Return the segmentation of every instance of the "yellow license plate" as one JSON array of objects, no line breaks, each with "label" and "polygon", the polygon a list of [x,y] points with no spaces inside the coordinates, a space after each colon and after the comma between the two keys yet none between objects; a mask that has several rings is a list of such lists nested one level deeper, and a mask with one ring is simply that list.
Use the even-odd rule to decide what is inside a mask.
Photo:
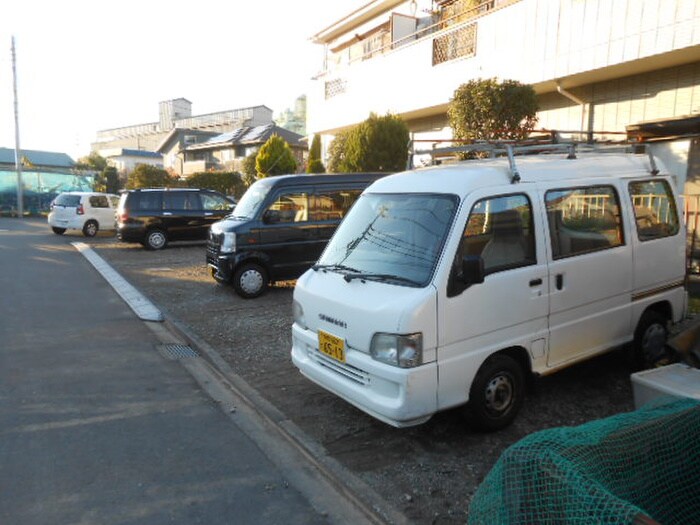
[{"label": "yellow license plate", "polygon": [[320,330],[318,331],[319,345],[319,350],[324,354],[345,364],[345,355],[344,340],[335,336]]}]

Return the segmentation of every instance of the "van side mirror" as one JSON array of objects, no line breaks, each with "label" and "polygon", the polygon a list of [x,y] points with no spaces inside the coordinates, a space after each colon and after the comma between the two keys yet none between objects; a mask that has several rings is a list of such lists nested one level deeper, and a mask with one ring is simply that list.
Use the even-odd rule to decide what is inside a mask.
[{"label": "van side mirror", "polygon": [[466,255],[462,257],[461,264],[454,267],[448,284],[447,297],[454,297],[460,294],[472,285],[479,284],[484,282],[484,264],[481,256],[475,255]]},{"label": "van side mirror", "polygon": [[278,211],[269,209],[264,212],[262,218],[263,224],[274,224],[280,222],[280,216]]}]

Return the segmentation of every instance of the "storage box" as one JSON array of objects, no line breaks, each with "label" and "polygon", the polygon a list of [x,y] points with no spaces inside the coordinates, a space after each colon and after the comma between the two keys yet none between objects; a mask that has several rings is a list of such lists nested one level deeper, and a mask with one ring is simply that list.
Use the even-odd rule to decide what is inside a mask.
[{"label": "storage box", "polygon": [[684,364],[677,363],[667,366],[635,373],[631,375],[635,407],[639,408],[651,401],[662,397],[691,398],[700,400],[700,369],[694,368]]}]

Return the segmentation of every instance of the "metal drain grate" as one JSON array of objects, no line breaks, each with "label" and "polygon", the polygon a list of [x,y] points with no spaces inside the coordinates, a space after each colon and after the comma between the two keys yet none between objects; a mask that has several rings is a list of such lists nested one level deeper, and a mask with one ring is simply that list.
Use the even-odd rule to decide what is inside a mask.
[{"label": "metal drain grate", "polygon": [[188,345],[176,344],[165,344],[157,346],[159,351],[166,359],[174,360],[192,358],[196,358],[200,355]]}]

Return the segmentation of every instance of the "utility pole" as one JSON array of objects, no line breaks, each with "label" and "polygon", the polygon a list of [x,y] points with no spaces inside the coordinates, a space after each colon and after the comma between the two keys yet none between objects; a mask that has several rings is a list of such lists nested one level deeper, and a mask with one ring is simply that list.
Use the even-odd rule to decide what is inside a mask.
[{"label": "utility pole", "polygon": [[13,76],[14,111],[15,133],[15,163],[17,175],[17,209],[18,217],[23,218],[24,214],[23,203],[22,163],[20,146],[19,121],[17,87],[16,61],[15,44],[14,36],[12,36],[11,43],[12,66]]}]

